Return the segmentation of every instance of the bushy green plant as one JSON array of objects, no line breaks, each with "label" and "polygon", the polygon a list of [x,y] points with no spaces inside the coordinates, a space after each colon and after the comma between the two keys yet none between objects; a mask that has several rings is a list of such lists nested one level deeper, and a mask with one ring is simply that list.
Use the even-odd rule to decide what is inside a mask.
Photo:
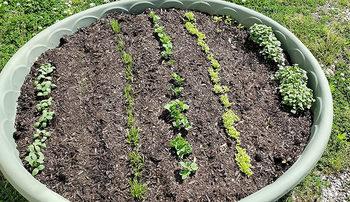
[{"label": "bushy green plant", "polygon": [[184,155],[192,153],[192,149],[189,143],[182,138],[180,134],[179,134],[175,140],[170,141],[170,146],[175,148],[177,151],[177,155],[178,153],[179,158],[183,158]]},{"label": "bushy green plant", "polygon": [[180,171],[180,175],[182,176],[182,179],[184,179],[188,178],[191,172],[197,170],[198,168],[197,164],[196,163],[186,162],[180,162],[180,164],[187,170]]},{"label": "bushy green plant", "polygon": [[188,109],[189,107],[186,103],[186,101],[181,101],[178,100],[174,101],[170,101],[170,103],[166,104],[165,107],[171,114],[171,116],[176,120],[173,122],[173,126],[180,128],[182,124],[184,126],[186,130],[190,130],[188,129],[192,128],[189,124],[187,117],[183,116],[182,113],[184,111]]},{"label": "bushy green plant", "polygon": [[270,58],[274,60],[276,62],[282,65],[284,65],[285,59],[283,55],[283,49],[279,46],[281,46],[281,44],[275,36],[272,30],[272,28],[262,24],[254,24],[254,25],[250,27],[250,36],[253,41],[257,43],[261,46],[263,47],[263,49],[260,53],[267,56],[264,57],[266,58]]},{"label": "bushy green plant", "polygon": [[303,110],[306,108],[310,109],[311,105],[315,100],[313,97],[312,89],[307,87],[307,82],[308,78],[307,76],[307,72],[299,67],[300,66],[296,65],[290,66],[280,66],[278,71],[276,73],[274,78],[279,79],[280,83],[279,90],[282,96],[282,103],[292,107],[291,112],[296,113],[298,109]]}]

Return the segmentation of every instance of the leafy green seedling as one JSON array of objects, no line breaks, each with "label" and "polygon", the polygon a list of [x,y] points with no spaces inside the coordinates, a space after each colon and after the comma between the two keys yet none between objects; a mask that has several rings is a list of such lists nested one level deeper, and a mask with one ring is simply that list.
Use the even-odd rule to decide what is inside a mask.
[{"label": "leafy green seedling", "polygon": [[156,31],[159,38],[162,43],[162,47],[166,50],[161,53],[164,58],[167,59],[168,59],[172,49],[172,44],[170,40],[171,38],[165,34],[163,26],[159,26],[157,23],[157,22],[160,18],[152,11],[151,10],[150,14],[152,18],[154,23],[154,27],[153,27],[155,31]]},{"label": "leafy green seedling", "polygon": [[44,165],[42,165],[44,162],[44,156],[40,148],[42,147],[46,147],[46,144],[41,142],[40,140],[36,139],[34,143],[33,144],[28,146],[28,150],[29,154],[25,159],[29,164],[32,167],[34,167],[32,174],[33,176],[37,175],[39,171],[44,169]]},{"label": "leafy green seedling", "polygon": [[231,126],[235,126],[234,125],[235,122],[240,120],[238,116],[234,114],[232,110],[227,110],[225,114],[223,116],[223,121],[225,128],[227,128]]},{"label": "leafy green seedling", "polygon": [[220,68],[213,70],[215,69],[211,68],[209,69],[208,70],[209,74],[213,83],[216,84],[218,84],[220,80],[219,73],[221,69],[218,69]]},{"label": "leafy green seedling", "polygon": [[188,19],[188,21],[194,21],[195,19],[193,12],[186,12],[188,13],[184,13],[186,14],[184,15],[186,19],[184,19],[185,23]]},{"label": "leafy green seedling", "polygon": [[184,81],[184,78],[182,78],[178,75],[175,73],[172,74],[172,75],[176,81],[176,84],[180,86],[181,84],[182,86],[182,82]]},{"label": "leafy green seedling", "polygon": [[169,61],[170,65],[173,65],[175,62],[175,60],[171,60]]},{"label": "leafy green seedling", "polygon": [[188,162],[184,163],[185,162],[180,162],[180,164],[187,170],[180,171],[180,175],[182,176],[182,179],[184,179],[188,178],[191,172],[197,170],[198,168],[197,164],[195,163]]},{"label": "leafy green seedling", "polygon": [[215,84],[213,90],[215,93],[225,93],[229,91],[229,88],[226,86],[222,86],[219,84]]},{"label": "leafy green seedling", "polygon": [[252,175],[253,174],[251,170],[250,169],[251,166],[250,159],[249,155],[246,153],[246,149],[242,149],[241,147],[237,146],[236,145],[236,150],[239,152],[236,155],[236,159],[237,163],[239,166],[241,171],[247,175],[248,175],[248,177]]},{"label": "leafy green seedling", "polygon": [[170,146],[175,148],[177,151],[177,155],[178,153],[179,158],[183,158],[184,155],[192,153],[192,149],[189,143],[182,138],[181,135],[177,135],[179,136],[174,140],[170,141]]},{"label": "leafy green seedling", "polygon": [[38,111],[42,111],[44,109],[50,108],[49,107],[52,103],[52,97],[48,98],[50,99],[42,100],[38,105],[37,103],[36,107]]},{"label": "leafy green seedling", "polygon": [[46,127],[49,120],[53,120],[52,119],[55,113],[52,110],[51,112],[46,109],[41,112],[43,112],[41,117],[39,118],[38,123],[37,121],[34,125],[34,127],[38,128],[40,125],[44,128]]},{"label": "leafy green seedling", "polygon": [[51,133],[45,130],[38,130],[37,128],[37,130],[33,137],[35,139],[39,137],[40,137],[41,133],[43,136],[43,138],[41,140],[42,143],[46,141],[47,138],[51,136]]},{"label": "leafy green seedling", "polygon": [[212,16],[214,24],[215,23],[222,21],[222,17],[220,16]]},{"label": "leafy green seedling", "polygon": [[179,94],[183,89],[183,87],[176,88],[172,86],[171,88],[170,86],[170,90],[175,93],[175,96],[178,96]]},{"label": "leafy green seedling", "polygon": [[136,147],[138,145],[139,135],[140,128],[135,126],[132,126],[130,130],[131,131],[127,130],[127,134],[128,138],[127,143],[131,143],[133,142]]},{"label": "leafy green seedling", "polygon": [[171,114],[171,115],[175,120],[172,125],[178,128],[182,125],[184,126],[186,130],[188,130],[193,127],[191,127],[188,122],[187,117],[183,116],[182,113],[183,111],[188,109],[189,107],[184,100],[183,102],[182,102],[178,100],[174,101],[172,101],[164,106]]},{"label": "leafy green seedling", "polygon": [[37,89],[43,92],[40,92],[36,95],[39,96],[47,96],[50,92],[51,94],[51,88],[56,87],[56,85],[54,84],[49,80],[45,81],[41,82],[43,83],[38,83],[36,86]]},{"label": "leafy green seedling", "polygon": [[229,102],[227,94],[222,95],[220,96],[220,100],[222,103],[226,108],[231,106],[231,103]]}]

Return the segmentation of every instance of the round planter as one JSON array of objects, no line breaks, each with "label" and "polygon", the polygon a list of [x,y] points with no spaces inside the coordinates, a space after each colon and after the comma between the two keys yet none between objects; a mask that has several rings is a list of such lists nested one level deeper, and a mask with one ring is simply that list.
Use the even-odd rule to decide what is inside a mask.
[{"label": "round planter", "polygon": [[96,20],[112,12],[140,13],[146,8],[167,8],[171,7],[194,10],[212,14],[222,14],[229,15],[248,28],[255,23],[265,24],[272,27],[284,50],[288,51],[293,63],[297,64],[308,72],[309,85],[313,90],[316,101],[312,106],[314,118],[308,145],[292,167],[273,183],[241,200],[243,202],[274,201],[280,198],[295,186],[310,172],[321,156],[327,144],[331,130],[333,113],[331,94],[326,77],[316,60],[307,48],[288,30],[270,18],[246,8],[235,4],[217,0],[204,0],[200,1],[192,0],[122,0],[89,9],[58,22],[40,33],[23,46],[10,60],[4,68],[0,75],[0,169],[12,185],[26,198],[31,201],[45,201],[61,202],[68,200],[57,194],[35,179],[24,167],[19,157],[19,153],[16,149],[16,144],[13,138],[14,126],[17,105],[16,101],[25,78],[37,57],[47,50],[57,46],[61,37],[65,34],[71,34],[80,28],[88,26]]}]

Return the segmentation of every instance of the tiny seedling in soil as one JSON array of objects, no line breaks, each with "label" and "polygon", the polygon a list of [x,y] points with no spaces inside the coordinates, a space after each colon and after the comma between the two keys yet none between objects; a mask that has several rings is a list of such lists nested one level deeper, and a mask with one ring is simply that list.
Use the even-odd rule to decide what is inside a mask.
[{"label": "tiny seedling in soil", "polygon": [[162,56],[166,59],[168,59],[170,54],[171,54],[172,47],[172,43],[170,40],[171,38],[165,34],[163,26],[159,26],[157,23],[157,22],[160,18],[152,11],[151,10],[150,14],[152,18],[154,23],[154,27],[153,27],[155,31],[156,31],[159,38],[162,43],[162,45],[165,50],[165,51],[162,52]]},{"label": "tiny seedling in soil", "polygon": [[179,136],[174,140],[170,141],[170,146],[175,148],[177,151],[177,155],[178,153],[179,158],[183,158],[184,155],[192,153],[192,149],[189,143],[182,138],[181,135],[177,135]]},{"label": "tiny seedling in soil", "polygon": [[44,162],[44,156],[40,148],[42,147],[46,147],[46,144],[41,142],[40,140],[36,139],[33,144],[28,146],[28,150],[27,151],[29,152],[28,156],[25,157],[25,159],[29,164],[30,166],[34,168],[32,172],[33,177],[34,176],[38,174],[40,170],[42,170],[45,168],[44,165],[42,165]]},{"label": "tiny seedling in soil", "polygon": [[222,95],[220,96],[220,100],[225,107],[227,108],[231,106],[231,103],[229,102],[227,94]]},{"label": "tiny seedling in soil", "polygon": [[192,171],[194,171],[198,169],[198,167],[196,163],[186,162],[187,163],[183,162],[180,162],[180,164],[187,170],[180,171],[180,175],[182,176],[182,179],[184,179],[188,178]]},{"label": "tiny seedling in soil", "polygon": [[147,184],[142,184],[142,180],[140,181],[138,181],[138,180],[134,178],[132,182],[128,179],[127,180],[129,184],[131,187],[131,193],[134,198],[137,198],[141,200],[146,198],[146,195],[145,197],[147,190]]},{"label": "tiny seedling in soil", "polygon": [[170,86],[170,89],[173,93],[174,91],[175,96],[177,97],[179,94],[183,89],[183,87],[176,88],[172,86],[171,88]]},{"label": "tiny seedling in soil", "polygon": [[178,75],[175,73],[173,73],[172,76],[173,76],[175,80],[177,85],[181,86],[183,81],[184,81],[184,78],[182,78]]},{"label": "tiny seedling in soil", "polygon": [[111,25],[116,34],[118,34],[120,30],[121,26],[122,25],[118,23],[118,20],[111,19],[113,20],[111,20]]},{"label": "tiny seedling in soil", "polygon": [[52,119],[55,113],[56,112],[50,111],[49,111],[46,109],[42,111],[42,115],[39,119],[38,122],[35,123],[34,126],[36,128],[40,127],[40,125],[44,128],[46,127],[49,120],[53,120]]},{"label": "tiny seedling in soil", "polygon": [[237,164],[239,165],[241,171],[247,175],[248,177],[252,175],[253,174],[251,170],[250,169],[251,165],[250,162],[250,158],[248,154],[246,153],[246,149],[242,149],[241,147],[237,145],[236,148],[237,152],[236,157]]},{"label": "tiny seedling in soil", "polygon": [[38,105],[37,103],[36,107],[38,111],[42,111],[43,109],[47,109],[52,103],[52,97],[48,98],[50,99],[42,100]]}]

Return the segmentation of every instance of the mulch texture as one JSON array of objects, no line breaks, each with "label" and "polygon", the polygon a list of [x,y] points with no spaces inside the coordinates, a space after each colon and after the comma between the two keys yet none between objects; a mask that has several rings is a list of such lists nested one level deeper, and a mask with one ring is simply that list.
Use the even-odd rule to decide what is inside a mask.
[{"label": "mulch texture", "polygon": [[[141,130],[139,151],[145,158],[144,172],[141,177],[144,183],[148,183],[146,201],[233,201],[241,199],[261,189],[274,181],[293,165],[307,144],[312,123],[312,115],[309,110],[293,115],[288,107],[281,105],[277,81],[271,79],[277,69],[277,65],[259,54],[260,47],[249,38],[249,30],[238,28],[238,24],[227,25],[223,22],[214,23],[210,15],[194,11],[198,30],[205,34],[205,40],[214,56],[219,61],[221,70],[220,75],[222,85],[227,85],[230,89],[228,95],[232,110],[240,119],[235,128],[240,132],[241,146],[246,149],[251,159],[253,175],[248,177],[241,172],[235,161],[235,141],[226,134],[222,121],[225,110],[216,94],[212,91],[213,85],[208,74],[211,64],[206,55],[197,44],[197,37],[190,35],[186,30],[182,19],[186,11],[174,9],[161,10],[155,9],[155,13],[161,18],[158,22],[172,39],[173,49],[169,59],[177,61],[171,65],[161,58],[161,44],[153,28],[153,23],[148,10],[141,14],[136,15],[113,13],[95,22],[89,27],[80,29],[72,35],[63,37],[59,46],[42,54],[34,64],[22,87],[18,102],[14,137],[25,167],[31,172],[31,168],[24,159],[27,154],[27,146],[33,143],[34,125],[40,116],[35,107],[40,101],[33,86],[40,64],[49,63],[56,67],[52,80],[57,86],[52,92],[53,103],[51,109],[57,113],[47,128],[53,134],[46,142],[47,148],[42,150],[45,156],[45,168],[35,178],[56,192],[72,201],[134,201],[127,180],[132,178],[129,157],[132,146],[127,143],[126,109],[124,68],[120,54],[116,49],[115,34],[110,24],[110,19],[117,19],[121,24],[120,36],[125,43],[126,52],[132,55],[133,60],[132,71],[134,80],[132,84],[133,100],[135,104],[133,111],[137,116],[137,123]],[[175,129],[164,106],[175,98],[169,89],[173,84],[172,72],[186,79],[179,100],[186,100],[190,108],[184,113],[193,128],[188,131]],[[182,169],[175,151],[168,143],[180,133],[189,142],[193,150],[192,154],[185,156],[184,161],[195,161],[200,168],[186,180],[181,180],[179,174]],[[290,158],[286,164],[281,162]]]}]

